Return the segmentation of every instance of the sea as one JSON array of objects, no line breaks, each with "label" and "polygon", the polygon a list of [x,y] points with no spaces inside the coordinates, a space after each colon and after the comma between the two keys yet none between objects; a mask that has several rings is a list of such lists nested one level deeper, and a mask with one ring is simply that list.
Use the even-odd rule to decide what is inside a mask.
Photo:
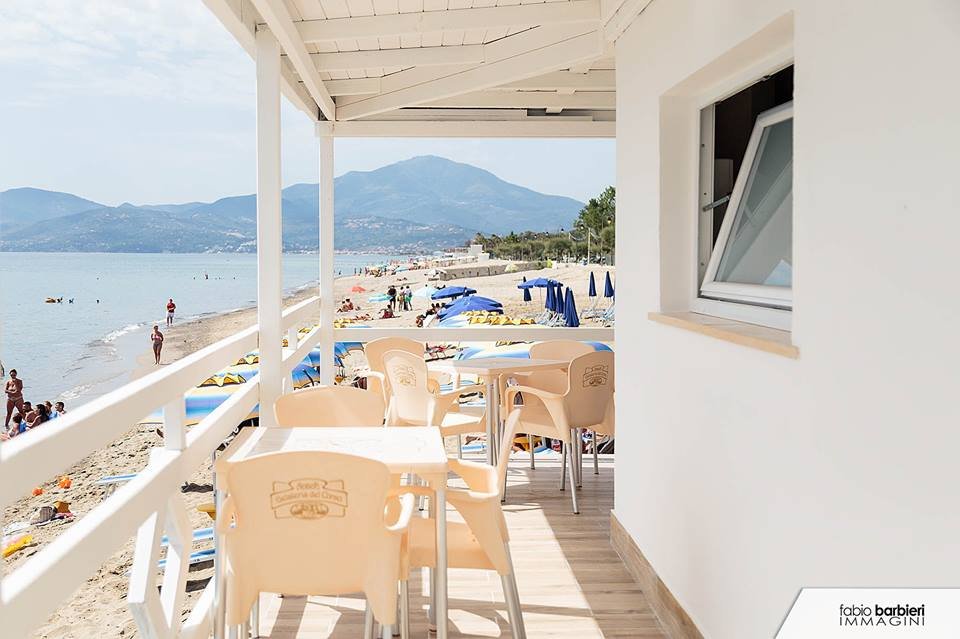
[{"label": "sea", "polygon": [[[124,384],[136,366],[136,357],[149,350],[149,331],[153,324],[164,324],[166,300],[173,298],[177,306],[177,323],[256,305],[256,255],[248,254],[15,253],[0,253],[0,358],[6,371],[16,368],[24,383],[24,396],[29,401],[65,401],[69,410]],[[284,254],[283,259],[283,283],[286,293],[317,284],[319,267],[317,254]],[[364,266],[405,258],[397,255],[367,254],[336,254],[334,267],[338,275],[351,275]],[[45,303],[47,297],[63,299],[62,303]]]}]

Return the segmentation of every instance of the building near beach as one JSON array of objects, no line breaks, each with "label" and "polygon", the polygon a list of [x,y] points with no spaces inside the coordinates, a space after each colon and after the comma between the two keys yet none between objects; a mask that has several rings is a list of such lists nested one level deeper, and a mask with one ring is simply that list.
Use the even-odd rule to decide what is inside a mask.
[{"label": "building near beach", "polygon": [[[333,378],[333,343],[411,334],[409,329],[333,328],[333,186],[335,137],[611,137],[617,143],[617,255],[620,328],[463,327],[456,339],[545,340],[561,336],[615,342],[620,402],[615,406],[620,460],[602,468],[598,510],[578,519],[550,515],[516,536],[563,552],[571,537],[601,535],[550,565],[574,566],[562,590],[518,569],[520,600],[530,636],[648,636],[733,639],[774,636],[803,587],[949,587],[958,581],[954,551],[960,532],[956,485],[958,321],[954,240],[960,233],[956,171],[960,90],[949,71],[960,55],[960,6],[946,0],[865,3],[855,0],[564,0],[542,3],[337,3],[330,0],[203,0],[257,64],[259,329],[243,332],[148,381],[140,380],[67,416],[37,439],[5,444],[0,453],[1,484],[17,495],[120,433],[120,426],[164,406],[168,437],[145,473],[2,582],[0,615],[15,637],[28,634],[140,526],[165,514],[181,483],[255,404],[270,406],[286,392],[284,378],[302,353],[320,345],[326,382]],[[318,303],[325,321],[284,351],[280,338],[295,330],[303,308],[280,308],[280,94],[316,124],[320,161],[321,278]],[[226,408],[185,435],[177,409],[178,396],[224,357],[260,347],[261,373]],[[207,636],[216,627],[213,589],[184,624],[155,601],[152,586],[130,594],[140,627],[181,637]],[[627,594],[597,593],[585,555]],[[500,616],[481,628],[460,619],[466,637],[497,631]],[[415,332],[416,339],[438,339],[443,328]]]}]

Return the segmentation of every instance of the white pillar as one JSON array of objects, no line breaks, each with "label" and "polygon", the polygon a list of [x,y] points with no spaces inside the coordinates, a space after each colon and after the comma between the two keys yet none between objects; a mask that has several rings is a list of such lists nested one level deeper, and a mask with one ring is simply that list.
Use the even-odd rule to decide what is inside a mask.
[{"label": "white pillar", "polygon": [[258,280],[257,287],[259,339],[260,426],[274,426],[273,405],[282,393],[282,244],[281,201],[281,156],[280,83],[281,67],[280,46],[273,34],[264,26],[256,32],[257,212],[257,258]]},{"label": "white pillar", "polygon": [[334,139],[330,123],[320,123],[317,128],[319,139],[319,268],[320,322],[321,380],[324,385],[334,384],[334,367],[333,356],[334,340],[333,325],[335,312],[333,287],[334,281]]}]

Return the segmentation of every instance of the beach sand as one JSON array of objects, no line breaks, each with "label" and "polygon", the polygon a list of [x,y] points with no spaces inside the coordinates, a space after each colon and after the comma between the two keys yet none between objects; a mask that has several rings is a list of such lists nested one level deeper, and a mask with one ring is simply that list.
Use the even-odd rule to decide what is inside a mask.
[{"label": "beach sand", "polygon": [[[44,484],[42,496],[26,496],[7,508],[2,521],[4,525],[29,519],[39,507],[60,500],[69,502],[74,518],[32,527],[33,545],[3,560],[5,574],[14,570],[107,497],[109,490],[94,484],[100,477],[137,472],[146,465],[151,447],[162,445],[162,440],[153,430],[134,427],[123,436],[78,463],[64,473],[73,481],[69,489],[58,489],[55,478]],[[125,600],[129,578],[127,572],[132,564],[133,543],[130,539],[35,633],[36,637],[64,639],[132,637],[138,634]],[[587,295],[587,281],[591,270],[596,274],[598,291],[602,293],[603,275],[607,268],[560,265],[556,268],[463,279],[433,284],[470,286],[481,295],[502,301],[506,314],[516,317],[535,316],[542,310],[541,289],[532,291],[534,302],[522,303],[522,291],[515,288],[522,278],[551,277],[573,287],[580,311],[591,302]],[[162,361],[165,365],[256,323],[256,308],[249,308],[176,325],[164,330],[165,340]],[[383,292],[391,285],[409,284],[414,291],[426,283],[426,271],[407,271],[393,276],[350,276],[338,278],[335,283],[335,296],[338,303],[347,297],[360,305],[361,311],[341,314],[337,317],[352,317],[360,312],[377,316],[384,305],[366,302],[370,295]],[[212,501],[211,469],[208,461],[195,471],[182,495],[194,529],[211,525],[209,518],[195,509],[198,504]],[[189,573],[188,596],[183,607],[185,616],[212,575],[212,564],[200,564]],[[429,307],[430,300],[414,297],[414,310],[402,312],[395,319],[364,321],[369,326],[414,326],[415,317]],[[144,351],[132,376],[139,377],[156,369],[146,336],[144,336]],[[307,288],[287,298],[284,305],[289,306],[315,294],[315,288]],[[362,293],[350,292],[355,285],[368,289]]]}]

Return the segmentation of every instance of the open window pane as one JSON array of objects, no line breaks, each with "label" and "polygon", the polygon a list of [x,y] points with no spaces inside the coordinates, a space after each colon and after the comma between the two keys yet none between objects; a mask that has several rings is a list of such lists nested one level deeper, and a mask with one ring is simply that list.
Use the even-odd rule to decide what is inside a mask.
[{"label": "open window pane", "polygon": [[732,227],[716,273],[715,281],[769,286],[790,287],[792,280],[792,119],[788,119],[764,128],[757,152],[751,167],[743,194],[736,209]]}]

